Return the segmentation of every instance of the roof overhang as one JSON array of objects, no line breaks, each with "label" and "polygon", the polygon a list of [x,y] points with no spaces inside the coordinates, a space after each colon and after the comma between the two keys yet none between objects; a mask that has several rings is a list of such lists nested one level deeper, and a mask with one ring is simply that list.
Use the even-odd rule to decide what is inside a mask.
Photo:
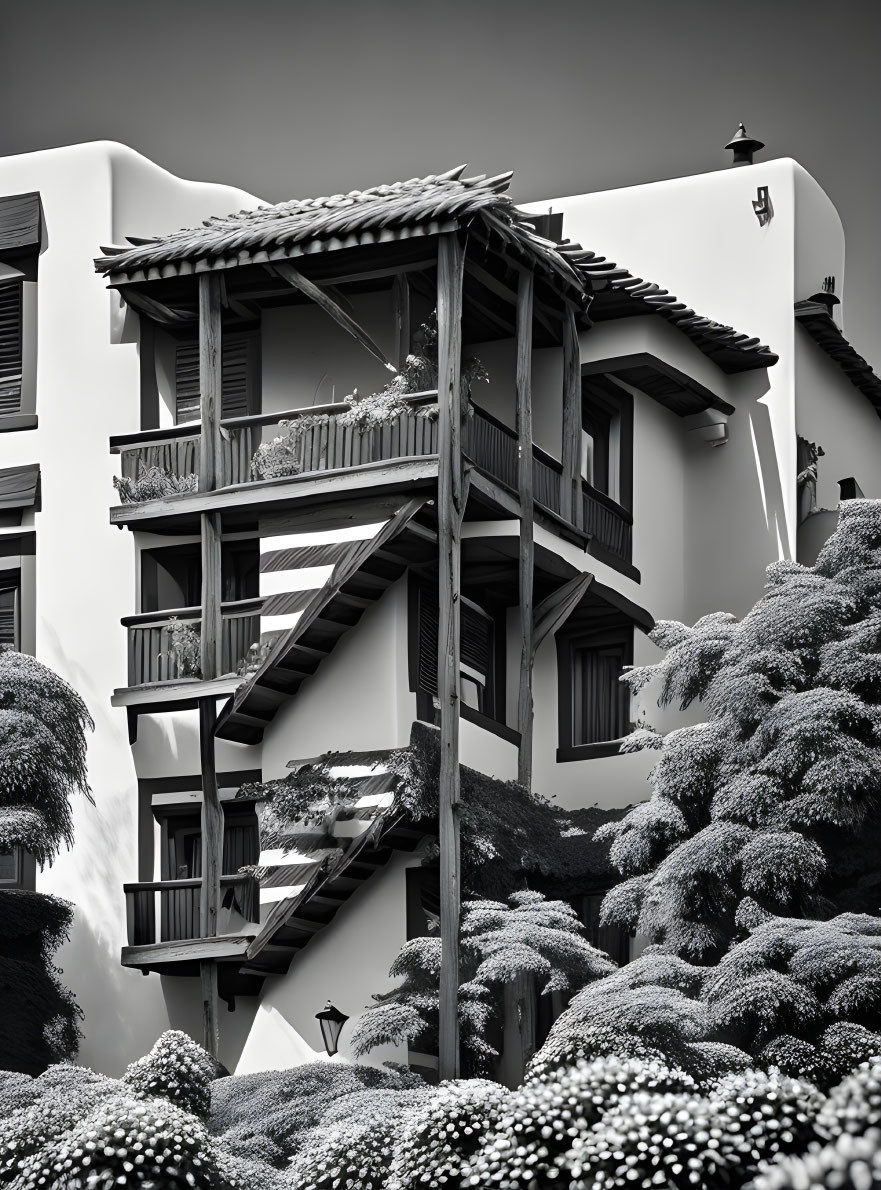
[{"label": "roof overhang", "polygon": [[811,299],[795,303],[795,318],[826,355],[837,365],[848,380],[869,400],[879,417],[881,417],[881,380],[872,367],[852,346],[835,322],[827,305]]}]

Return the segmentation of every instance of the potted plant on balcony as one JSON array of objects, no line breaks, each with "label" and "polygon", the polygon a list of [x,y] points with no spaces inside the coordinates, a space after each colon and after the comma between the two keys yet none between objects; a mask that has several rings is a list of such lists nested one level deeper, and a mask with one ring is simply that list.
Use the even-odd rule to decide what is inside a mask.
[{"label": "potted plant on balcony", "polygon": [[[312,459],[314,434],[324,431],[331,435],[333,425],[352,438],[342,451],[343,457],[363,463],[394,456],[385,452],[392,449],[390,440],[384,450],[382,434],[387,428],[413,417],[433,422],[438,418],[437,401],[415,407],[406,397],[436,391],[438,380],[437,319],[435,310],[414,336],[414,352],[408,355],[405,366],[383,389],[362,398],[356,390],[346,398],[349,407],[339,414],[308,414],[279,422],[286,432],[259,447],[252,458],[251,471],[253,479],[267,479],[298,474],[311,469],[306,460]],[[463,392],[470,394],[471,384],[490,379],[479,358],[469,357],[462,362],[461,377]]]}]

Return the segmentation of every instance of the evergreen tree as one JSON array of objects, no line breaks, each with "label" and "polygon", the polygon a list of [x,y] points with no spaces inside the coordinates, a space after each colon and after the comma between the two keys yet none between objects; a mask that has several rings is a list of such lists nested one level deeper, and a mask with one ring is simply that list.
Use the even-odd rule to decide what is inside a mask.
[{"label": "evergreen tree", "polygon": [[[462,981],[459,991],[460,1038],[470,1073],[487,1073],[498,1053],[487,1034],[501,1030],[504,988],[524,980],[534,981],[541,992],[570,992],[615,970],[610,959],[587,942],[582,925],[570,906],[560,901],[546,900],[539,892],[523,891],[511,895],[508,903],[475,899],[463,903],[460,936],[460,969]],[[389,974],[404,981],[397,987],[373,997],[376,1002],[360,1017],[353,1031],[352,1044],[357,1057],[381,1044],[410,1041],[430,1049],[437,1041],[441,950],[440,938],[436,935],[407,941]]]},{"label": "evergreen tree", "polygon": [[[62,678],[30,656],[7,651],[0,654],[0,852],[28,851],[41,866],[54,860],[62,844],[73,843],[72,794],[81,793],[92,800],[87,780],[85,731],[95,726],[81,698]],[[36,1074],[48,1064],[75,1056],[78,1039],[77,1019],[80,1014],[72,994],[61,985],[51,957],[69,932],[74,907],[59,898],[21,890],[0,890],[0,1067]]]},{"label": "evergreen tree", "polygon": [[706,616],[690,628],[674,622],[659,622],[652,639],[668,651],[660,663],[631,671],[627,678],[634,692],[659,681],[660,704],[701,702],[706,721],[662,736],[648,728],[635,732],[626,748],[659,748],[651,799],[599,832],[612,842],[611,859],[625,879],[604,899],[603,919],[647,935],[664,950],[700,964],[712,964],[752,928],[775,915],[828,917],[836,910],[828,895],[838,891],[830,876],[825,844],[857,831],[879,804],[881,769],[881,501],[857,500],[842,504],[838,528],[812,568],[785,561],[768,567],[766,592],[742,621],[722,612]]}]

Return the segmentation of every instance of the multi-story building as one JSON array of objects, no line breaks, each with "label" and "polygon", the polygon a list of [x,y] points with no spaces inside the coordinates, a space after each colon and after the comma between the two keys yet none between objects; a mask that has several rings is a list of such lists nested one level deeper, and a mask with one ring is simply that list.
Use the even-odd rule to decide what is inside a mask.
[{"label": "multi-story building", "polygon": [[[82,1059],[114,1072],[171,1024],[213,1041],[230,1070],[290,1065],[324,1051],[315,1015],[327,999],[353,1017],[388,983],[388,968],[412,926],[414,897],[427,904],[419,827],[396,817],[383,755],[408,745],[416,721],[440,727],[443,837],[452,830],[457,761],[503,780],[518,779],[567,808],[620,808],[646,797],[649,757],[617,750],[635,720],[670,727],[677,717],[622,694],[621,670],[658,656],[646,635],[655,620],[746,611],[761,591],[764,566],[781,557],[813,561],[839,496],[875,492],[881,382],[847,342],[840,324],[845,245],[838,216],[820,187],[791,159],[751,164],[751,142],[736,143],[743,168],[513,208],[507,178],[465,178],[463,171],[269,208],[234,190],[181,182],[123,147],[98,143],[0,161],[0,430],[3,640],[36,654],[80,690],[96,720],[89,767],[97,805],[77,807],[77,844],[35,883],[78,904],[76,930],[60,961],[85,1013]],[[346,753],[334,770],[360,783],[348,813],[298,827],[291,848],[261,846],[259,801],[238,794],[328,752]],[[359,397],[382,390],[394,371],[409,381],[371,423]],[[7,857],[9,880],[32,879],[25,857]],[[585,873],[584,899],[596,903],[596,874]]]}]

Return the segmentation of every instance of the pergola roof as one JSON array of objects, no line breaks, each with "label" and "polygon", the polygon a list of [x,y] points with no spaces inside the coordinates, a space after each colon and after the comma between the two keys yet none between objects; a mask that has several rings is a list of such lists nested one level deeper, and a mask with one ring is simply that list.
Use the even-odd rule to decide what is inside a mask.
[{"label": "pergola roof", "polygon": [[654,283],[633,275],[625,268],[575,244],[562,243],[559,247],[561,252],[579,272],[583,278],[587,291],[593,295],[590,311],[592,321],[642,314],[658,314],[687,336],[700,350],[727,374],[772,366],[779,360],[777,354],[758,340],[699,314],[667,290]]},{"label": "pergola roof", "polygon": [[834,321],[828,307],[819,301],[808,299],[795,304],[795,318],[818,345],[842,371],[848,380],[868,398],[879,417],[881,417],[881,380],[872,367],[853,347]]},{"label": "pergola roof", "polygon": [[147,240],[129,240],[133,247],[109,250],[95,262],[97,271],[108,276],[112,284],[158,279],[286,259],[309,254],[437,234],[477,224],[516,257],[549,276],[579,302],[584,298],[581,278],[552,242],[541,238],[507,193],[512,174],[463,178],[464,165],[444,173],[322,198],[295,200],[206,220],[202,226]]}]

